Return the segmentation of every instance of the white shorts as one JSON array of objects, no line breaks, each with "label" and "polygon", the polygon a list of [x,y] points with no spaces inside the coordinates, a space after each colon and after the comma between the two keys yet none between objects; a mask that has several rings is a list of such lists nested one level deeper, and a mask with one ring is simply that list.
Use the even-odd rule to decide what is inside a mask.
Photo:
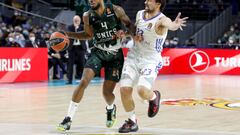
[{"label": "white shorts", "polygon": [[156,64],[156,61],[146,60],[136,59],[126,59],[126,60],[123,67],[122,74],[120,82],[120,87],[134,87],[135,85],[139,86],[143,86],[149,89],[151,89],[158,74],[159,69],[163,68],[162,67],[162,60],[159,60]]}]

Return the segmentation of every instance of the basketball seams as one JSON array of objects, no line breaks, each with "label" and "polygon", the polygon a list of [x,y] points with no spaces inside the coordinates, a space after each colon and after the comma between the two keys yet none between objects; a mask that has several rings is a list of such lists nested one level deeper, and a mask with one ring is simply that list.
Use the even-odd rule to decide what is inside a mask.
[{"label": "basketball seams", "polygon": [[62,51],[68,48],[70,40],[69,42],[69,39],[63,34],[65,33],[55,32],[53,33],[52,34],[49,41],[50,43],[51,48],[56,51],[58,51],[56,52]]}]

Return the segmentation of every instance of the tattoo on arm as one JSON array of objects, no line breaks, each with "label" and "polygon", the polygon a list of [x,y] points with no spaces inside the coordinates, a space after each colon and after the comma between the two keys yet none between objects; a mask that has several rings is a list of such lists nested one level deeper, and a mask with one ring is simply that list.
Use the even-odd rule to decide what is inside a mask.
[{"label": "tattoo on arm", "polygon": [[118,17],[122,22],[128,29],[128,34],[134,35],[136,31],[136,27],[135,26],[131,21],[130,19],[126,14],[122,7],[118,6],[114,6],[116,5],[112,6],[114,7],[114,10],[116,14]]}]

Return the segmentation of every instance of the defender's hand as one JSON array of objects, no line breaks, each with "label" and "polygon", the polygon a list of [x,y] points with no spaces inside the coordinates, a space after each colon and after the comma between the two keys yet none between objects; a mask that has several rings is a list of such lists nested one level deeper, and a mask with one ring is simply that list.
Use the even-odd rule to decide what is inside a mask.
[{"label": "defender's hand", "polygon": [[180,18],[181,16],[181,12],[179,12],[177,17],[176,17],[174,21],[178,26],[180,29],[180,30],[184,30],[183,29],[182,27],[186,27],[186,24],[188,17]]}]

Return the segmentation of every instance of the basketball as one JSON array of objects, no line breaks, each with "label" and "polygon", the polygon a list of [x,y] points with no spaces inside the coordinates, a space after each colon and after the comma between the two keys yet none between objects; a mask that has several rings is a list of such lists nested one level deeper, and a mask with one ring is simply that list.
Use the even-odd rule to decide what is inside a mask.
[{"label": "basketball", "polygon": [[70,42],[66,35],[64,34],[66,33],[60,32],[55,32],[51,34],[49,42],[50,47],[57,52],[63,51],[67,49],[69,45],[69,41]]}]

